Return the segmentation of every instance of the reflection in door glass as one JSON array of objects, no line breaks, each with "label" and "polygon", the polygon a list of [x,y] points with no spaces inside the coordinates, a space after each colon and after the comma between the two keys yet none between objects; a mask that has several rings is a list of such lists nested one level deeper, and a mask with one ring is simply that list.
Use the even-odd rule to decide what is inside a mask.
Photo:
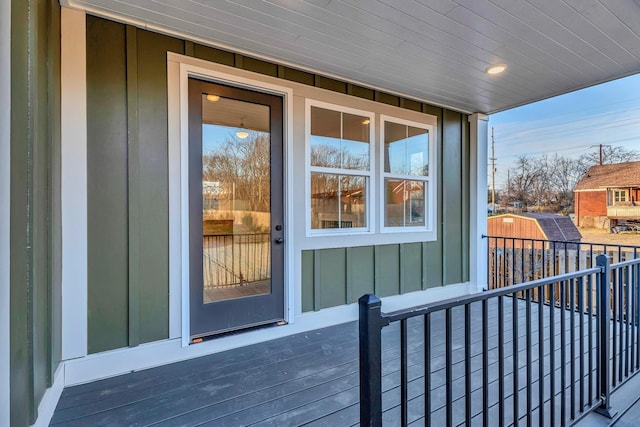
[{"label": "reflection in door glass", "polygon": [[202,193],[203,207],[202,218],[203,240],[203,299],[205,303],[271,293],[271,264],[270,253],[271,203],[269,107],[222,97],[214,94],[203,94],[202,99],[203,122],[202,129]]}]

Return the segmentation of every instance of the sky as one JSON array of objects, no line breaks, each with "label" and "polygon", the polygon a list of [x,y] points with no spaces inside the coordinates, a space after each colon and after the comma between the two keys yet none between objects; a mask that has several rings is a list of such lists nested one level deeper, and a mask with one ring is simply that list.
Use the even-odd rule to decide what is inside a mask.
[{"label": "sky", "polygon": [[[586,152],[597,152],[598,147],[591,147],[601,144],[640,150],[640,73],[632,76],[588,88],[491,115],[489,122],[489,157],[491,157],[491,127],[494,132],[496,165],[496,188],[504,188],[507,178],[507,170],[513,167],[520,156],[525,155],[535,157],[545,154],[576,158]],[[489,175],[489,185],[491,185],[491,176]]]}]

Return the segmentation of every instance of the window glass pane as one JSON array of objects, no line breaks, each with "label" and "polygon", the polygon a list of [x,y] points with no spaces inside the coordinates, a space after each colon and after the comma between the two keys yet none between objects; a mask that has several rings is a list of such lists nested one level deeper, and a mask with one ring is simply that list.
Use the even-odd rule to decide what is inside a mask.
[{"label": "window glass pane", "polygon": [[384,172],[402,175],[428,176],[428,156],[429,136],[427,130],[395,123],[391,122],[385,122],[384,133],[385,137],[384,146]]},{"label": "window glass pane", "polygon": [[366,177],[321,173],[311,173],[311,229],[349,228],[361,228],[366,227]]},{"label": "window glass pane", "polygon": [[369,120],[365,117],[338,112],[316,107],[311,107],[311,165],[315,166],[359,170],[369,170]]},{"label": "window glass pane", "polygon": [[262,105],[216,96],[202,95],[202,184],[203,276],[203,301],[207,303],[252,295],[271,293],[270,229],[271,225],[270,116],[269,107]]},{"label": "window glass pane", "polygon": [[385,179],[385,227],[392,227],[417,226],[425,226],[425,183],[421,181],[390,179]]}]

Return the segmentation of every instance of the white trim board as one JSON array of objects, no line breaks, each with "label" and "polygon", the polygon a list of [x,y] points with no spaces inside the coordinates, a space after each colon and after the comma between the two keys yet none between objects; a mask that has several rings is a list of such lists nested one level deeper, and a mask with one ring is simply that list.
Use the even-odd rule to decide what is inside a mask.
[{"label": "white trim board", "polygon": [[284,204],[286,224],[285,232],[284,311],[285,320],[289,323],[294,323],[294,258],[293,235],[290,231],[293,219],[291,205],[292,191],[293,115],[293,89],[275,83],[254,79],[252,73],[241,73],[216,64],[168,52],[167,59],[168,65],[169,167],[169,234],[170,244],[169,273],[170,281],[169,288],[170,310],[169,316],[170,338],[181,337],[182,346],[188,346],[190,341],[189,318],[189,239],[188,136],[188,81],[190,77],[197,77],[214,82],[277,95],[283,97],[284,142]]},{"label": "white trim board", "polygon": [[38,417],[36,421],[33,425],[35,427],[44,427],[49,426],[50,423],[64,388],[64,378],[65,362],[59,363],[59,365],[54,374],[53,383],[51,387],[46,389],[38,407]]},{"label": "white trim board", "polygon": [[482,236],[487,234],[487,218],[486,199],[487,177],[488,139],[488,116],[477,114],[469,115],[470,131],[470,184],[469,188],[470,204],[470,255],[469,259],[470,267],[470,281],[475,283],[478,291],[486,290],[488,285],[487,280],[487,261],[488,257],[487,248]]},{"label": "white trim board", "polygon": [[10,152],[11,135],[10,130],[11,88],[11,1],[1,1],[0,6],[0,57],[4,58],[0,63],[0,93],[4,94],[5,101],[0,103],[0,201],[0,263],[0,425],[10,425],[10,238],[10,209],[11,205],[10,194],[11,163]]},{"label": "white trim board", "polygon": [[61,13],[61,198],[62,248],[62,360],[83,356],[87,354],[87,186],[87,126],[86,103],[86,20],[84,12],[62,8]]},{"label": "white trim board", "polygon": [[[350,304],[307,313],[296,316],[296,323],[282,326],[247,331],[240,334],[221,337],[201,343],[184,347],[179,338],[140,345],[136,347],[115,350],[88,356],[65,362],[65,386],[71,386],[131,372],[216,353],[287,336],[298,333],[358,320],[358,304]],[[390,312],[440,300],[467,295],[476,291],[475,285],[467,282],[389,297],[382,298],[382,311]]]}]

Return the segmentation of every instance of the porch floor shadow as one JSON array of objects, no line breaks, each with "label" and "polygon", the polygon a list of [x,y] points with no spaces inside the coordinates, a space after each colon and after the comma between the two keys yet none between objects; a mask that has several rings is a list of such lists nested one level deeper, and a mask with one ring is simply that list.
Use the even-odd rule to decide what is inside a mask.
[{"label": "porch floor shadow", "polygon": [[[270,425],[275,426],[328,425],[334,427],[358,425],[359,417],[358,333],[356,321],[253,345],[80,385],[65,388],[51,421],[52,426],[192,426],[201,425],[224,426]],[[489,417],[492,423],[502,416],[507,426],[513,423],[513,366],[512,311],[515,305],[518,321],[518,415],[522,422],[528,413],[537,426],[539,416],[538,387],[542,383],[545,399],[543,415],[549,425],[558,425],[562,398],[568,403],[571,384],[570,369],[566,370],[565,393],[560,394],[561,370],[560,309],[555,309],[554,369],[555,395],[550,399],[549,306],[542,307],[545,342],[543,362],[547,373],[541,381],[538,375],[538,305],[533,303],[531,314],[532,360],[527,362],[524,300],[513,304],[511,298],[504,298],[504,352],[501,365],[498,356],[497,302],[490,300],[488,369]],[[383,329],[383,395],[384,425],[400,425],[400,353],[399,324],[395,323]],[[424,425],[424,323],[420,317],[408,323],[409,425]],[[445,425],[445,346],[443,313],[434,313],[431,320],[431,425]],[[480,305],[472,304],[471,368],[471,393],[472,425],[482,425],[482,350]],[[453,321],[453,425],[465,425],[464,320]],[[565,331],[582,323],[586,343],[590,332],[595,344],[595,326],[589,331],[585,317],[565,311]],[[527,364],[531,366],[531,408],[526,407]],[[504,396],[500,406],[498,384],[500,364],[503,370]],[[587,384],[586,371],[580,375],[576,361],[573,381],[577,388],[581,378]],[[554,423],[549,423],[551,401],[556,408]],[[584,366],[588,367],[588,353],[584,347]],[[565,347],[568,364],[570,350],[568,338]],[[454,320],[464,313],[453,309]],[[597,366],[594,357],[592,370]]]}]

